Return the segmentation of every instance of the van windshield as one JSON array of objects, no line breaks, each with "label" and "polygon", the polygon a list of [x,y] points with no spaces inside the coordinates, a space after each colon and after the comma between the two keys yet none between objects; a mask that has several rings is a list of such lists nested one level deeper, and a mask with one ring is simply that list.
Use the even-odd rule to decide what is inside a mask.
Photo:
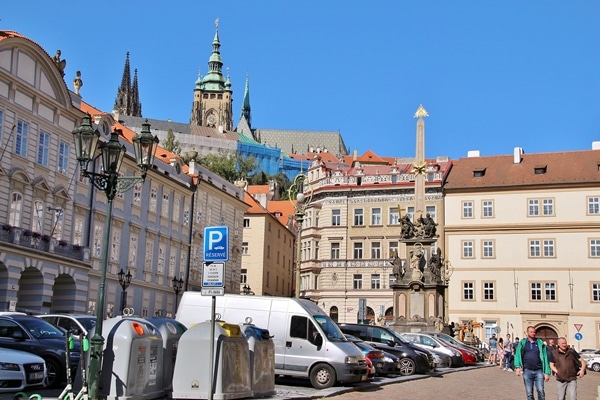
[{"label": "van windshield", "polygon": [[328,340],[333,342],[338,341],[347,341],[347,340],[339,328],[328,316],[320,315],[315,315],[314,318],[318,323],[325,334]]}]

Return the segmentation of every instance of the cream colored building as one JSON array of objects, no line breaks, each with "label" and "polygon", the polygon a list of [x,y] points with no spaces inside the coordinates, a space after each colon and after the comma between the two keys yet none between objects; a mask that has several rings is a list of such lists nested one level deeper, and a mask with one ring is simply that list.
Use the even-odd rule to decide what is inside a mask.
[{"label": "cream colored building", "polygon": [[[477,334],[487,338],[496,328],[503,337],[507,332],[522,338],[528,325],[535,326],[541,338],[564,336],[577,348],[600,347],[600,180],[600,150],[596,150],[553,153],[526,154],[517,147],[512,155],[481,157],[475,152],[469,157],[455,161],[445,183],[445,249],[453,268],[450,284],[450,320],[458,322],[481,321],[484,326]],[[579,332],[581,340],[574,338]]]},{"label": "cream colored building", "polygon": [[[400,218],[408,213],[414,218],[429,212],[436,221],[444,219],[442,192],[441,186],[449,161],[445,158],[425,160],[425,210],[415,210],[415,189],[413,167],[414,159],[380,158],[370,151],[354,160],[349,168],[315,159],[307,173],[308,183],[305,193],[312,197],[307,209],[301,234],[301,296],[312,299],[336,321],[353,323],[359,321],[359,305],[361,299],[367,301],[364,322],[383,323],[393,320],[393,292],[389,285],[396,281],[391,260],[396,251],[402,259],[406,259],[406,246],[400,243]],[[443,228],[440,223],[438,245],[443,242]],[[425,249],[427,254],[435,250],[435,246]]]}]

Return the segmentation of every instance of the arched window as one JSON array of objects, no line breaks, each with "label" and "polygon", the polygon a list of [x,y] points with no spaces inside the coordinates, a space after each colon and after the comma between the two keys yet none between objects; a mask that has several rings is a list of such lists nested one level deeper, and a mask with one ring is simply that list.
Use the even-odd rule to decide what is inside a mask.
[{"label": "arched window", "polygon": [[330,307],[329,315],[332,320],[336,323],[338,322],[339,316],[338,308],[335,306],[331,306],[333,307]]},{"label": "arched window", "polygon": [[17,192],[13,192],[11,196],[10,213],[9,220],[9,224],[13,226],[20,227],[21,225],[22,214],[23,204],[23,198],[21,194]]}]

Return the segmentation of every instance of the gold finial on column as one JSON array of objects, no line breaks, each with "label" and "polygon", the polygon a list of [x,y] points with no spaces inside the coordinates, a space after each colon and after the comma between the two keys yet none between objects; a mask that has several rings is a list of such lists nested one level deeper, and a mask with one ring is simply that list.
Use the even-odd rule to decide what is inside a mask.
[{"label": "gold finial on column", "polygon": [[422,118],[427,117],[429,116],[427,112],[423,106],[422,107],[422,103],[418,108],[415,114],[414,113],[414,118]]}]

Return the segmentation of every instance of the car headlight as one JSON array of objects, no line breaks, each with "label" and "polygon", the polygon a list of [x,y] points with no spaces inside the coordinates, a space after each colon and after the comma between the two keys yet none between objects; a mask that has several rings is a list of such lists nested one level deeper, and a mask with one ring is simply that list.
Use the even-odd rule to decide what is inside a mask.
[{"label": "car headlight", "polygon": [[453,356],[458,356],[462,357],[462,355],[459,351],[455,350],[452,350]]},{"label": "car headlight", "polygon": [[348,364],[358,364],[360,360],[364,360],[364,355],[363,357],[357,356],[347,356],[345,359],[345,363]]},{"label": "car headlight", "polygon": [[15,371],[20,371],[20,368],[18,364],[10,363],[0,362],[0,370]]},{"label": "car headlight", "polygon": [[395,362],[392,358],[385,356],[384,356],[383,360],[386,362]]}]

